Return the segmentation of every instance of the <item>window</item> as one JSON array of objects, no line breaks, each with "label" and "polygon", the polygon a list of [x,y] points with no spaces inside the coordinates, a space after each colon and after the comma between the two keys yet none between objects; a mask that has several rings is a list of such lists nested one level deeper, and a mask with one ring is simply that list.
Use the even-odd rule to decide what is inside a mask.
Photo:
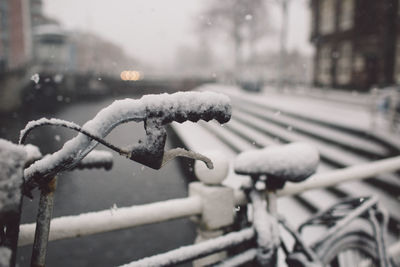
[{"label": "window", "polygon": [[318,63],[318,81],[323,85],[327,85],[331,83],[331,66],[332,62],[331,55],[331,49],[329,46],[325,45],[323,46],[322,46],[320,51]]},{"label": "window", "polygon": [[341,4],[340,15],[339,28],[342,30],[347,30],[352,28],[353,27],[354,7],[354,0],[342,0]]},{"label": "window", "polygon": [[356,72],[360,72],[364,71],[365,65],[365,60],[361,53],[356,53],[354,56],[353,66],[353,70]]},{"label": "window", "polygon": [[350,42],[344,42],[340,45],[339,50],[339,57],[337,63],[337,83],[340,85],[345,85],[350,83],[351,81],[352,69],[352,47]]},{"label": "window", "polygon": [[334,19],[335,11],[334,13],[335,8],[334,1],[332,0],[322,0],[320,4],[320,32],[323,34],[332,33],[334,30]]}]

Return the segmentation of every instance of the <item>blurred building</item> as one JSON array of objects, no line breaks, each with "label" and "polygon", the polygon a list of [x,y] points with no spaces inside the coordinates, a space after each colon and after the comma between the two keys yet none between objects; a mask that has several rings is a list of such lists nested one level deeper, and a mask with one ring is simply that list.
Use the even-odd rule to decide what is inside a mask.
[{"label": "blurred building", "polygon": [[35,27],[39,25],[45,24],[47,19],[46,18],[43,13],[43,5],[42,0],[30,0],[30,6],[31,14],[30,19],[31,17],[31,23],[32,27]]},{"label": "blurred building", "polygon": [[71,49],[68,40],[68,35],[59,24],[44,24],[42,25],[38,25],[33,28],[34,48],[33,65],[37,67],[36,71],[43,73],[62,73],[69,69],[73,63],[73,53],[69,50]]},{"label": "blurred building", "polygon": [[48,23],[34,27],[34,59],[32,64],[35,68],[35,72],[37,72],[48,75],[65,74],[80,74],[92,76],[101,76],[116,77],[119,79],[121,71],[125,70],[138,69],[137,61],[128,56],[121,47],[93,33],[87,32],[72,32],[64,30],[58,23]]},{"label": "blurred building", "polygon": [[311,0],[312,22],[311,42],[315,45],[314,70],[313,79],[316,86],[325,86],[363,90],[367,90],[373,86],[384,86],[400,82],[400,19],[399,0]]},{"label": "blurred building", "polygon": [[30,8],[29,0],[0,0],[0,71],[12,70],[20,68],[29,62],[32,52],[32,38],[31,31]]},{"label": "blurred building", "polygon": [[69,40],[71,47],[71,55],[74,60],[71,71],[82,73],[91,73],[99,75],[119,76],[122,70],[137,69],[137,61],[128,56],[121,47],[111,41],[106,40],[95,34],[90,32],[75,32],[69,34]]}]

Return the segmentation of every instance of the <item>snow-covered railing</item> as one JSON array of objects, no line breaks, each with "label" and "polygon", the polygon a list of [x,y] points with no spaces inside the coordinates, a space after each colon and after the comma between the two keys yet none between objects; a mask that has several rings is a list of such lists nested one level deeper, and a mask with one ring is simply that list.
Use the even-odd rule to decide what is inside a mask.
[{"label": "snow-covered railing", "polygon": [[[186,217],[198,216],[199,232],[213,232],[222,234],[220,229],[231,225],[234,221],[234,208],[247,203],[245,195],[242,191],[232,189],[221,185],[228,172],[228,164],[222,160],[214,159],[215,167],[214,171],[209,171],[200,164],[196,164],[195,172],[201,181],[190,183],[189,188],[189,197],[136,206],[87,213],[76,216],[69,216],[52,219],[49,240],[57,240],[82,236],[128,228]],[[396,171],[400,169],[400,157],[395,157],[366,164],[359,165],[322,174],[316,174],[305,182],[297,184],[292,183],[288,184],[281,190],[277,192],[277,196],[295,195],[313,189],[333,186],[337,184],[354,180],[368,178],[379,173]],[[140,266],[139,263],[152,262],[159,260],[158,265],[162,266],[165,259],[170,259],[172,262],[197,258],[193,255],[200,257],[206,255],[201,246],[195,244],[194,247],[188,247],[177,249],[177,251],[191,251],[191,256],[183,256],[175,251],[168,252],[164,255],[151,257],[143,261],[139,261],[126,266]],[[19,246],[31,244],[33,240],[35,224],[25,224],[20,226]],[[206,251],[214,253],[223,250],[229,245]],[[392,249],[393,253],[398,253],[399,244],[395,244]],[[247,233],[241,242],[245,242],[249,238],[253,238]],[[247,257],[252,253],[248,252]]]},{"label": "snow-covered railing", "polygon": [[[198,215],[202,212],[202,203],[200,197],[187,197],[189,198],[178,199],[137,206],[126,207],[86,213],[80,215],[55,218],[51,221],[51,227],[49,237],[49,241],[85,236],[93,234],[134,227],[149,224],[168,221],[168,220]],[[36,224],[25,224],[20,226],[19,246],[29,245],[33,243]]]},{"label": "snow-covered railing", "polygon": [[299,194],[306,191],[321,188],[326,188],[337,185],[341,183],[370,178],[380,174],[394,172],[400,170],[400,156],[398,156],[369,163],[356,165],[349,167],[332,171],[326,173],[318,174],[318,173],[312,176],[307,180],[299,184],[288,184],[281,190],[277,192],[279,196],[283,196],[294,195]]},{"label": "snow-covered railing", "polygon": [[[193,93],[183,94],[151,96],[136,100],[127,99],[117,102],[104,109],[92,120],[83,126],[56,120],[40,120],[29,125],[21,135],[21,141],[31,129],[41,125],[55,123],[80,131],[79,135],[65,144],[63,149],[36,162],[24,171],[28,190],[41,185],[40,207],[37,224],[25,224],[20,226],[19,243],[20,247],[34,242],[34,265],[44,264],[44,259],[47,241],[78,237],[186,217],[195,217],[200,238],[205,242],[181,248],[140,261],[130,263],[126,266],[142,266],[150,263],[159,266],[174,264],[216,253],[216,260],[222,260],[225,254],[221,251],[254,238],[254,232],[252,228],[224,235],[224,230],[233,224],[235,219],[235,207],[247,204],[246,195],[242,191],[221,185],[228,173],[229,165],[223,156],[216,157],[210,156],[214,166],[213,171],[208,169],[210,160],[195,153],[178,149],[174,151],[164,151],[166,133],[163,125],[175,120],[181,122],[187,120],[196,121],[200,119],[207,120],[215,118],[222,123],[230,119],[229,98],[216,94]],[[189,184],[189,197],[143,205],[87,213],[76,216],[70,216],[51,219],[52,205],[56,182],[56,173],[76,167],[96,167],[101,166],[111,168],[109,155],[101,152],[89,154],[96,144],[116,126],[130,120],[145,121],[147,138],[144,143],[138,144],[129,150],[119,152],[131,159],[154,168],[160,168],[165,162],[176,156],[188,155],[193,158],[202,159],[207,165],[197,161],[195,171],[200,181]],[[371,177],[379,173],[396,171],[400,169],[400,157],[397,157],[314,176],[308,181],[298,184],[289,184],[277,192],[278,196],[298,194],[311,189],[333,186],[342,182]],[[250,250],[232,261],[240,261],[254,257],[254,251]],[[199,264],[210,263],[207,258],[201,258]],[[212,236],[213,240],[206,241]],[[107,167],[102,163],[108,163]]]},{"label": "snow-covered railing", "polygon": [[[36,223],[31,229],[35,228],[35,234],[30,234],[30,240],[34,239],[31,265],[36,266],[44,265],[52,215],[54,196],[56,190],[57,176],[61,172],[75,168],[85,168],[102,167],[108,170],[112,164],[107,153],[97,153],[91,152],[98,143],[100,143],[126,157],[154,169],[159,169],[175,157],[186,157],[203,161],[209,169],[213,169],[213,164],[209,158],[193,151],[188,151],[182,148],[176,148],[165,151],[165,146],[167,135],[165,125],[174,121],[179,122],[189,121],[196,122],[200,120],[208,121],[214,119],[221,123],[229,121],[231,114],[230,99],[224,95],[211,92],[180,92],[172,94],[150,95],[144,96],[140,99],[126,99],[117,101],[100,111],[96,116],[81,127],[74,123],[57,119],[49,119],[43,118],[36,121],[29,122],[25,128],[21,131],[19,143],[23,144],[30,131],[44,125],[54,125],[68,128],[80,132],[77,136],[65,143],[62,149],[35,162],[24,170],[24,182],[22,188],[25,195],[32,197],[31,192],[35,187],[40,187],[40,196],[38,213]],[[146,134],[146,139],[135,144],[131,144],[128,148],[119,148],[103,139],[118,125],[130,121],[143,121]],[[123,214],[118,221],[110,230],[121,228],[121,224],[127,216],[122,210],[118,214]],[[86,229],[86,234],[104,231],[104,223],[97,227],[102,230]],[[88,218],[94,217],[82,215],[79,220],[74,220],[78,226]],[[60,219],[63,230],[57,232],[65,230],[65,225],[72,225],[70,220]],[[95,214],[104,221],[103,212]],[[148,223],[155,222],[153,218]],[[189,210],[194,209],[193,204]]]}]

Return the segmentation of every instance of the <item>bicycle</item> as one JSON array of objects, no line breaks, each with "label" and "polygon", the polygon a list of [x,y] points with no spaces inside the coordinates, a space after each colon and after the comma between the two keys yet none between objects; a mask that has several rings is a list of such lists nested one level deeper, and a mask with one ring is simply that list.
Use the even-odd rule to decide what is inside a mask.
[{"label": "bicycle", "polygon": [[[316,151],[303,144],[294,144],[281,147],[273,147],[258,151],[245,152],[238,156],[235,172],[252,177],[252,185],[245,190],[254,210],[252,224],[257,236],[256,252],[257,264],[275,266],[277,262],[277,252],[280,247],[285,252],[288,266],[320,266],[335,260],[343,249],[354,248],[366,254],[365,256],[381,266],[390,266],[386,254],[384,237],[387,219],[384,212],[378,209],[376,198],[348,200],[318,214],[301,225],[297,231],[284,220],[278,216],[275,191],[283,187],[286,181],[301,182],[315,172],[319,157]],[[222,95],[213,93],[186,92],[182,93],[146,96],[139,100],[126,99],[115,102],[98,113],[96,117],[81,127],[73,123],[54,119],[44,119],[29,123],[21,133],[20,143],[23,143],[30,131],[43,125],[56,125],[66,127],[81,132],[76,137],[67,142],[61,150],[34,163],[25,170],[24,192],[28,197],[33,189],[39,187],[45,193],[50,181],[60,172],[74,168],[99,142],[129,159],[158,170],[177,155],[203,161],[209,169],[213,167],[211,160],[198,153],[177,148],[165,152],[166,131],[164,126],[173,121],[182,122],[188,120],[195,122],[201,119],[207,121],[214,119],[221,123],[227,122],[231,115],[230,99]],[[122,149],[107,142],[103,139],[116,126],[129,121],[144,122],[146,140],[128,148]],[[320,240],[308,246],[300,236],[303,228],[316,225],[328,225],[328,231]],[[281,225],[291,234],[296,242],[291,251],[279,234],[279,225]],[[37,265],[43,263],[47,244],[47,236],[37,249],[38,253],[33,260]],[[373,233],[361,229],[356,231],[349,227],[352,223],[359,219],[371,224]],[[248,229],[241,232],[251,238],[253,230]],[[276,164],[276,158],[285,159],[285,164]],[[42,226],[48,230],[50,217]],[[268,201],[268,209],[264,209],[264,199]],[[309,153],[304,157],[304,150]],[[222,236],[220,240],[229,239]],[[228,262],[221,262],[222,266]]]},{"label": "bicycle", "polygon": [[[224,95],[210,92],[179,92],[172,94],[150,95],[144,96],[140,99],[127,99],[115,101],[109,106],[103,109],[91,120],[81,126],[71,122],[58,119],[48,119],[44,118],[29,122],[21,132],[19,143],[23,144],[31,131],[36,128],[46,125],[54,125],[68,128],[79,132],[80,134],[65,143],[62,149],[34,163],[24,171],[25,180],[24,187],[24,194],[30,196],[33,189],[47,184],[57,174],[63,171],[74,168],[82,159],[100,143],[107,147],[132,160],[154,169],[159,169],[175,157],[187,157],[204,161],[208,167],[212,169],[212,161],[198,153],[180,148],[175,148],[168,151],[164,150],[167,134],[165,125],[174,121],[181,123],[185,121],[196,122],[200,120],[208,121],[215,119],[221,124],[230,120],[231,112],[230,99]],[[126,148],[120,148],[113,145],[104,139],[113,129],[119,125],[130,121],[143,122],[146,135],[146,139]]]},{"label": "bicycle", "polygon": [[[167,136],[166,125],[174,121],[181,123],[185,121],[196,122],[200,120],[208,121],[214,119],[222,124],[230,120],[231,114],[230,99],[225,95],[209,92],[180,92],[172,94],[150,95],[143,96],[140,100],[130,99],[118,100],[102,110],[91,120],[85,123],[82,127],[74,123],[57,119],[48,119],[44,118],[36,121],[29,122],[21,132],[19,143],[23,144],[31,131],[38,127],[49,125],[65,127],[80,132],[77,136],[66,142],[62,149],[33,163],[24,170],[24,183],[22,189],[24,195],[33,198],[31,191],[38,187],[41,192],[31,263],[32,266],[44,266],[52,211],[54,194],[56,183],[56,175],[64,171],[79,168],[82,161],[99,143],[132,160],[154,169],[159,169],[176,157],[186,157],[204,162],[209,169],[214,168],[210,159],[198,153],[180,148],[176,148],[164,151]],[[146,135],[145,140],[126,148],[122,148],[115,146],[104,139],[116,126],[130,121],[143,122]],[[82,167],[110,168],[110,161],[100,162],[94,159]]]},{"label": "bicycle", "polygon": [[[378,207],[378,201],[376,197],[357,198],[344,200],[328,209],[317,214],[299,226],[298,230],[294,229],[285,219],[278,215],[276,191],[282,188],[287,181],[294,182],[302,182],[315,172],[319,161],[318,152],[309,145],[300,143],[294,143],[287,145],[270,147],[260,150],[243,152],[236,157],[234,169],[237,174],[251,176],[251,185],[244,190],[252,206],[252,224],[257,234],[257,249],[256,264],[263,266],[276,266],[277,262],[278,249],[282,249],[285,255],[288,266],[391,266],[386,250],[386,227],[388,220],[387,214]],[[326,232],[309,246],[300,236],[304,229],[312,226],[323,226],[327,228]],[[285,241],[279,233],[279,224],[292,236],[295,243],[291,251]],[[350,255],[354,261],[346,265],[343,260]],[[263,200],[268,201],[266,209]]]}]

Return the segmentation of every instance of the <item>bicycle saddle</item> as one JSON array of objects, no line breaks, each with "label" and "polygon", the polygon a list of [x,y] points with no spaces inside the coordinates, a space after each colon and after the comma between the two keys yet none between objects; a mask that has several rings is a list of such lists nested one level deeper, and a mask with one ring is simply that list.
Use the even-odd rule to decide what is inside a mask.
[{"label": "bicycle saddle", "polygon": [[257,180],[261,176],[266,176],[268,182],[283,186],[286,181],[295,182],[303,181],[316,171],[319,161],[319,153],[314,147],[308,144],[299,142],[284,145],[269,146],[263,149],[247,151],[239,154],[235,160],[234,169],[237,174],[248,175]]}]

